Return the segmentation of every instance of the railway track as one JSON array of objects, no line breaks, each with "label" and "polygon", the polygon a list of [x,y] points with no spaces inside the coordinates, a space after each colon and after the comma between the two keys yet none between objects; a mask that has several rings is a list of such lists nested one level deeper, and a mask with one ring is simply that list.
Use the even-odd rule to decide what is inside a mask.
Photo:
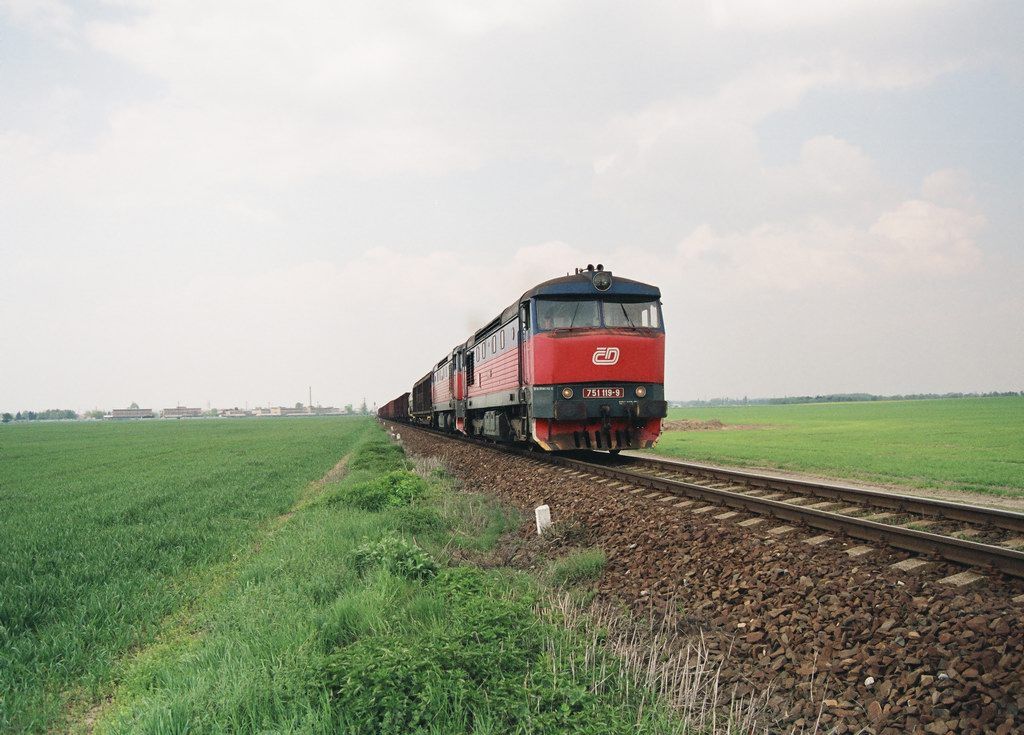
[{"label": "railway track", "polygon": [[[795,479],[697,464],[626,455],[614,456],[598,452],[577,452],[553,455],[495,444],[402,423],[403,428],[424,431],[501,452],[516,454],[536,462],[558,465],[572,471],[592,475],[610,483],[621,483],[639,492],[645,489],[693,503],[692,512],[707,513],[719,508],[723,513],[750,514],[748,519],[729,516],[742,524],[757,525],[755,518],[771,518],[851,538],[885,545],[926,556],[1024,579],[1024,513],[1015,512],[835,484]],[[823,543],[831,538],[821,534],[808,542]]]}]

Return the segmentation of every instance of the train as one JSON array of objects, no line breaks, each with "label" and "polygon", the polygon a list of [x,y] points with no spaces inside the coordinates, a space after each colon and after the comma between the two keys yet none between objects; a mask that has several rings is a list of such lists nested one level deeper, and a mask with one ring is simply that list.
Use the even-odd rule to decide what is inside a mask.
[{"label": "train", "polygon": [[668,409],[664,391],[665,335],[660,288],[614,275],[601,264],[591,265],[534,286],[460,344],[455,345],[404,393],[380,407],[378,417],[502,442],[530,444],[549,452],[589,449],[612,452],[653,447]]}]

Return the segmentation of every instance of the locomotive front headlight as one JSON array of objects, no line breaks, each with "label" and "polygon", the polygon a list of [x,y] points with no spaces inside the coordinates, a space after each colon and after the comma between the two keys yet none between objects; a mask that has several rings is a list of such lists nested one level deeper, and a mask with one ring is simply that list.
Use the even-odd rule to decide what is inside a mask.
[{"label": "locomotive front headlight", "polygon": [[564,387],[561,392],[563,399],[570,399],[573,397],[574,393],[573,389],[569,387]]},{"label": "locomotive front headlight", "polygon": [[605,271],[597,271],[594,275],[592,281],[595,288],[600,291],[605,291],[609,289],[612,283],[612,279],[611,274]]},{"label": "locomotive front headlight", "polygon": [[647,390],[645,386],[637,386],[635,389],[635,394],[638,398],[642,398],[646,396]]}]

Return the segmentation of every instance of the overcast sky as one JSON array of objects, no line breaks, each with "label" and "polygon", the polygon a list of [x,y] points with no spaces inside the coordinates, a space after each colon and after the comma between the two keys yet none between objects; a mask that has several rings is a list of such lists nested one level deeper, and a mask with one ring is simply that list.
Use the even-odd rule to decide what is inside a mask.
[{"label": "overcast sky", "polygon": [[757,0],[658,3],[425,1],[408,3],[0,0],[0,410],[70,407],[291,404],[312,395],[319,403],[382,402],[405,390],[450,348],[534,283],[592,262],[663,288],[668,335],[667,394],[676,399],[853,391],[894,392],[1024,389],[1024,2],[792,2]]}]

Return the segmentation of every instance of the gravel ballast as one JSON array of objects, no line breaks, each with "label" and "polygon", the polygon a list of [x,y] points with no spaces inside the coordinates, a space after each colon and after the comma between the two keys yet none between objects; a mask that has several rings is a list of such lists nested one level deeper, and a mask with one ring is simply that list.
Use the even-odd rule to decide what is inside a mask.
[{"label": "gravel ballast", "polygon": [[638,616],[679,612],[692,635],[700,635],[722,663],[722,687],[742,695],[769,692],[772,711],[789,727],[812,729],[817,720],[821,732],[927,733],[990,732],[1003,734],[1024,731],[1024,602],[1013,598],[1024,594],[1021,582],[993,575],[976,585],[957,589],[938,581],[964,569],[937,562],[905,571],[891,567],[911,555],[880,546],[855,557],[846,552],[861,543],[836,538],[812,545],[806,542],[820,533],[800,528],[771,534],[784,523],[769,519],[743,527],[750,514],[723,515],[726,509],[703,510],[700,502],[682,506],[682,500],[574,475],[558,468],[396,425],[409,452],[439,457],[468,490],[496,495],[528,514],[520,535],[535,535],[532,508],[549,504],[555,525],[580,527],[588,543],[603,548],[609,561],[597,586],[601,598],[626,603]]}]

